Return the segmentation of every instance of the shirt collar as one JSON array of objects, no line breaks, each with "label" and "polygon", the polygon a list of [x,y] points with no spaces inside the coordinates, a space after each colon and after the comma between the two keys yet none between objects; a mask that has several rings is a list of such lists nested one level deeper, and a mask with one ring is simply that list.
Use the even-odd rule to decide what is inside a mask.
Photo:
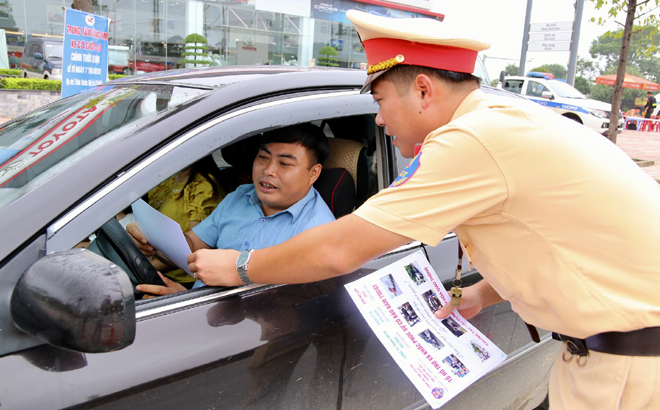
[{"label": "shirt collar", "polygon": [[[295,203],[287,209],[267,217],[265,218],[270,218],[288,212],[292,217],[292,223],[295,223],[302,212],[306,204],[311,201],[314,197],[315,193],[315,189],[312,187],[310,187],[309,191],[302,199]],[[254,188],[246,192],[246,199],[248,203],[256,207],[262,216],[264,216],[262,207],[259,199]]]}]

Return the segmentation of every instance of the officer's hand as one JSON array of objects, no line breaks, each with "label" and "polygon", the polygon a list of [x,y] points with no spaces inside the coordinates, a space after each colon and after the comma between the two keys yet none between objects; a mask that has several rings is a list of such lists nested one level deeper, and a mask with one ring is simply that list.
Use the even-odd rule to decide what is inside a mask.
[{"label": "officer's hand", "polygon": [[[466,319],[470,319],[480,312],[483,308],[483,301],[481,297],[481,293],[473,286],[471,286],[463,289],[460,306],[458,308],[458,312]],[[455,307],[449,303],[444,306],[435,312],[435,316],[440,319],[443,319],[451,315]]]},{"label": "officer's hand", "polygon": [[145,293],[141,299],[146,299],[169,294],[185,291],[187,290],[184,286],[178,283],[171,280],[158,272],[159,275],[163,281],[167,285],[165,286],[142,284],[137,286],[136,289],[141,292]]},{"label": "officer's hand", "polygon": [[200,249],[189,255],[187,260],[190,271],[194,273],[196,278],[202,281],[206,286],[242,286],[243,282],[240,279],[236,270],[236,260],[240,254],[238,250],[216,249]]},{"label": "officer's hand", "polygon": [[155,249],[149,244],[147,240],[138,228],[136,223],[131,223],[126,226],[126,231],[136,244],[145,256],[149,257],[155,255]]}]

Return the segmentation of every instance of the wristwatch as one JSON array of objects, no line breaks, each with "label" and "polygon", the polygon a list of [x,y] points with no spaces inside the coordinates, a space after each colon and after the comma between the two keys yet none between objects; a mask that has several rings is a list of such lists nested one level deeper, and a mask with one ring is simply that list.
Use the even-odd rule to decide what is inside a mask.
[{"label": "wristwatch", "polygon": [[246,250],[241,252],[236,261],[236,269],[238,273],[239,277],[244,283],[246,285],[250,285],[254,283],[250,279],[248,275],[248,264],[251,256],[252,250]]}]

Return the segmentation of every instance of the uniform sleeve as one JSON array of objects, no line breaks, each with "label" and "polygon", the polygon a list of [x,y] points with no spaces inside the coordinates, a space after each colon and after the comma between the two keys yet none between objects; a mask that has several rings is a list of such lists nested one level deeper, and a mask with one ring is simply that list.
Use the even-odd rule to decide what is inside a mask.
[{"label": "uniform sleeve", "polygon": [[420,153],[390,186],[372,197],[355,212],[356,215],[376,225],[401,235],[435,246],[443,239],[446,234],[460,224],[469,223],[477,223],[501,212],[508,194],[507,186],[504,174],[487,149],[477,138],[465,131],[450,128],[437,131],[426,139]]},{"label": "uniform sleeve", "polygon": [[213,198],[213,185],[204,178],[198,178],[187,186],[184,194],[186,197],[186,212],[191,222],[192,221],[202,221],[209,215],[210,215],[217,206],[220,200],[225,196],[224,191],[219,194],[217,200]]}]

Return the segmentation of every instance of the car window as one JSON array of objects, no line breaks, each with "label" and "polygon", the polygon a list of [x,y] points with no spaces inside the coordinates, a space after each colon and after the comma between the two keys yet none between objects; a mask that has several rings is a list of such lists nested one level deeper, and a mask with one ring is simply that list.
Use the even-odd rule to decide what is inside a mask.
[{"label": "car window", "polygon": [[530,96],[541,97],[542,97],[542,93],[545,91],[550,91],[549,89],[542,84],[536,81],[530,80],[527,85],[526,94]]},{"label": "car window", "polygon": [[51,59],[62,59],[63,57],[63,45],[61,44],[46,44],[46,52],[44,56],[44,58]]},{"label": "car window", "polygon": [[138,119],[149,117],[160,111],[176,106],[207,91],[204,90],[167,86],[123,86],[103,86],[58,102],[24,116],[0,129],[0,208],[45,182],[51,177],[87,154],[96,150],[109,141],[116,131],[128,126]]},{"label": "car window", "polygon": [[[330,156],[325,162],[321,176],[314,186],[336,217],[342,216],[335,212],[348,213],[378,191],[378,175],[379,169],[376,159],[377,154],[376,133],[373,115],[360,115],[311,122],[320,127],[327,136],[330,147]],[[208,157],[217,169],[211,175],[218,180],[222,193],[222,201],[226,195],[244,184],[252,184],[252,165],[262,138],[262,133],[245,136],[238,141],[215,151],[209,156],[197,161],[196,164],[204,163]],[[171,189],[174,179],[170,176],[156,186],[151,188],[142,198],[155,208],[181,225],[187,225],[180,214],[172,206]],[[167,266],[162,263],[163,259],[158,260],[154,258],[152,262],[154,266],[169,278],[189,289],[193,283],[189,275],[172,265]],[[87,238],[82,239],[78,246],[85,247],[105,257],[125,269],[131,267],[119,260],[115,260],[118,254],[104,253],[107,246],[93,243],[98,240],[98,232]],[[351,192],[347,195],[338,191],[346,188],[336,177],[336,168],[341,168],[354,178],[350,186]],[[123,226],[135,221],[129,207],[116,217]],[[141,275],[134,273],[128,275],[136,286],[135,279]],[[169,208],[162,206],[160,200],[169,201]],[[231,233],[226,242],[231,243],[236,235]],[[207,217],[213,211],[205,209]],[[221,231],[231,231],[231,226]],[[232,215],[237,215],[233,209]],[[223,241],[221,232],[219,238]]]},{"label": "car window", "polygon": [[508,91],[520,94],[523,86],[524,80],[514,80],[508,79],[510,80],[505,80],[504,85],[504,89]]},{"label": "car window", "polygon": [[584,94],[583,94],[573,87],[561,81],[554,80],[549,82],[549,87],[551,87],[559,97],[567,98],[582,99],[586,98]]}]

